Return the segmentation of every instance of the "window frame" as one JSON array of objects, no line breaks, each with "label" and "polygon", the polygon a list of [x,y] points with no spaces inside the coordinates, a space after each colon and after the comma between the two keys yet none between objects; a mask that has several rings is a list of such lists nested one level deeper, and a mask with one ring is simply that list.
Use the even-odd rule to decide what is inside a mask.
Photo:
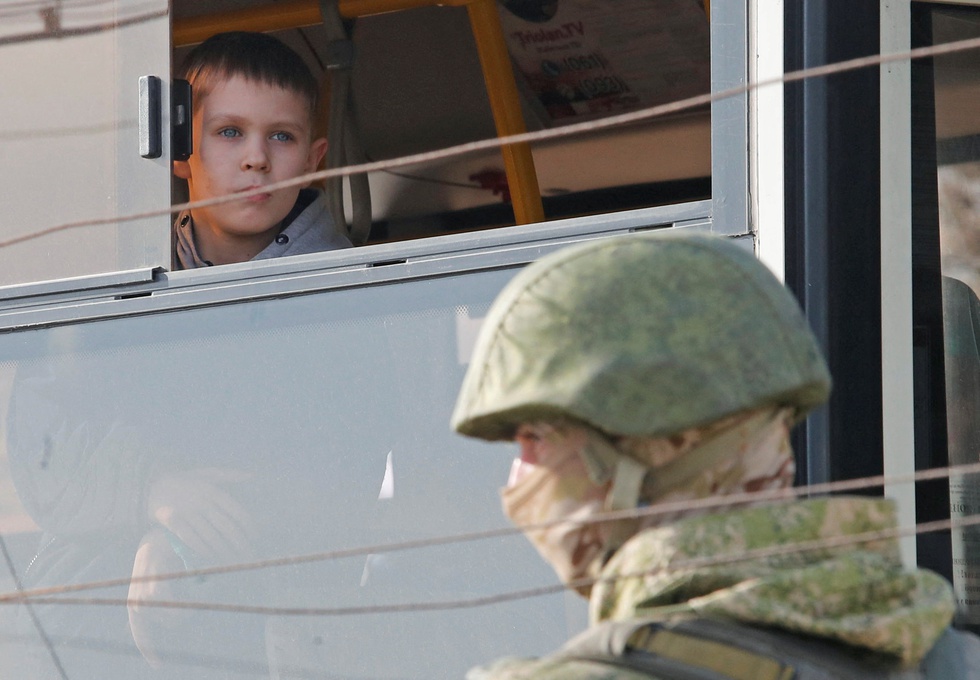
[{"label": "window frame", "polygon": [[[913,314],[913,255],[912,68],[908,60],[881,65],[881,240],[882,432],[884,444],[883,471],[886,477],[910,476],[916,471],[915,444],[915,408]],[[897,3],[881,0],[881,54],[908,51],[912,46],[912,0]],[[900,526],[916,526],[916,502],[915,485],[910,483],[890,483],[885,486],[885,495],[898,501],[898,518]],[[901,540],[903,558],[908,565],[917,563],[916,538],[911,536]],[[922,5],[980,6],[980,0],[929,0]]]},{"label": "window frame", "polygon": [[277,259],[176,272],[137,270],[128,282],[115,275],[93,278],[86,289],[73,288],[74,281],[26,285],[18,298],[0,302],[0,330],[19,331],[65,323],[93,322],[132,315],[321,292],[336,288],[369,285],[525,264],[557,248],[578,241],[663,227],[711,229],[709,201],[700,201],[602,216],[602,220],[583,218],[544,223],[532,229],[518,226],[473,233],[377,245]]},{"label": "window frame", "polygon": [[[528,262],[568,242],[664,226],[691,226],[725,236],[752,236],[754,246],[760,210],[758,202],[750,206],[751,186],[764,182],[759,176],[750,179],[750,155],[765,147],[771,160],[773,135],[768,133],[766,144],[750,143],[750,96],[746,92],[711,104],[712,199],[683,203],[409,241],[371,245],[348,250],[229,265],[213,269],[177,272],[148,268],[0,287],[0,331],[20,331],[40,326],[96,321],[135,314],[164,312],[189,306],[224,304],[284,295],[312,293],[333,288],[449,273]],[[713,92],[744,86],[757,63],[748,63],[750,18],[764,14],[758,5],[783,0],[718,0],[711,4],[711,87]],[[169,126],[167,96],[164,92],[163,122]],[[778,243],[782,224],[767,232]],[[774,51],[768,50],[768,69],[772,69]],[[165,156],[169,156],[169,140],[164,140]],[[778,261],[771,266],[780,274]],[[771,195],[767,210],[773,211]]]},{"label": "window frame", "polygon": [[[3,236],[21,238],[42,227],[46,218],[62,224],[73,220],[137,214],[142,216],[117,225],[109,218],[75,231],[78,241],[67,242],[72,232],[47,233],[44,239],[10,244],[0,261],[18,272],[0,287],[0,301],[46,293],[54,288],[87,289],[98,285],[103,276],[124,280],[132,277],[131,272],[169,264],[170,236],[160,228],[171,219],[165,215],[145,216],[170,204],[170,136],[164,133],[170,126],[169,45],[170,6],[166,1],[152,0],[141,15],[127,16],[126,10],[141,9],[128,2],[117,0],[98,10],[104,15],[81,22],[77,16],[56,16],[61,10],[70,15],[73,7],[59,8],[43,32],[20,36],[5,47],[28,47],[53,58],[39,59],[36,73],[22,66],[17,69],[46,81],[37,98],[27,97],[18,110],[41,117],[42,135],[20,139],[11,138],[11,144],[29,141],[28,154],[14,154],[7,164],[7,178],[26,178],[30,189],[46,189],[48,196],[7,208],[10,225]],[[89,108],[106,117],[89,127],[46,128],[46,113],[84,117]],[[160,113],[159,155],[140,156],[140,135],[150,130],[144,125],[154,113]],[[91,56],[94,64],[103,61],[115,66],[91,72],[98,76],[89,78],[71,74],[64,65],[79,55]],[[60,177],[30,177],[32,168],[21,167],[28,158],[43,158],[44,169],[72,168]],[[143,96],[140,79],[152,75],[160,80],[159,102]],[[5,55],[13,65],[33,55],[15,53]],[[45,218],[37,214],[54,204],[58,210]],[[71,142],[84,136],[85,144],[81,149]],[[14,179],[8,190],[16,193],[21,188]],[[57,76],[71,79],[71,86],[58,81]],[[99,214],[92,214],[96,204],[103,204]],[[73,109],[72,101],[82,102]]]}]

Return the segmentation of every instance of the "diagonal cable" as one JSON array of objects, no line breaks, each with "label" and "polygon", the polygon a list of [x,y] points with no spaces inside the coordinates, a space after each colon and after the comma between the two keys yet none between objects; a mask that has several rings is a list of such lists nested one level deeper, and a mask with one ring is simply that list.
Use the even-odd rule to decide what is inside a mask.
[{"label": "diagonal cable", "polygon": [[[67,674],[58,654],[44,628],[31,601],[25,598],[21,601],[30,618],[35,629],[42,641],[61,679],[68,680]],[[0,533],[0,547],[9,572],[14,582],[16,590],[20,593],[24,592],[23,586],[11,556],[4,536]]]}]

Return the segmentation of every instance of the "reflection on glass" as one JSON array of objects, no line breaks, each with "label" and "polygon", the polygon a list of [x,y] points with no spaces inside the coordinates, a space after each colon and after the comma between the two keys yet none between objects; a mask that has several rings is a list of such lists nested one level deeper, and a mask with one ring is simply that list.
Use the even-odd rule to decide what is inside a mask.
[{"label": "reflection on glass", "polygon": [[[934,70],[941,254],[942,258],[948,448],[950,465],[980,462],[980,257],[980,120],[975,103],[980,100],[980,54],[972,51],[936,57]],[[952,531],[953,583],[960,610],[959,616],[961,623],[980,624],[980,526]],[[980,36],[980,11],[973,9],[937,9],[932,13],[933,39],[936,44]],[[980,513],[980,478],[974,475],[950,477],[951,516],[955,518],[972,517]]]},{"label": "reflection on glass", "polygon": [[[504,271],[74,326],[0,337],[0,375],[9,376],[5,445],[19,500],[42,530],[21,533],[16,566],[27,589],[122,578],[124,585],[64,594],[68,597],[129,598],[276,608],[349,607],[465,600],[554,582],[554,576],[521,535],[394,552],[374,548],[361,555],[177,580],[125,584],[128,575],[141,576],[504,527],[496,490],[505,482],[512,452],[458,437],[448,431],[448,419],[483,311],[512,272]],[[412,678],[459,677],[471,666],[508,654],[540,654],[558,645],[584,623],[584,603],[570,607],[561,595],[470,609],[333,616],[304,616],[113,605],[33,604],[34,613],[71,677],[276,677]],[[52,660],[25,606],[0,609],[3,639],[21,641],[0,647],[3,677],[55,678]]]}]

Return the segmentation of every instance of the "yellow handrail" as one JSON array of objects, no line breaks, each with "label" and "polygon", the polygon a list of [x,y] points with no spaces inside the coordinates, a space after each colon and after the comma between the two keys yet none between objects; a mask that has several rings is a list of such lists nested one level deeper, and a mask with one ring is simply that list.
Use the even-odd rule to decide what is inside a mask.
[{"label": "yellow handrail", "polygon": [[[477,47],[498,136],[502,137],[523,133],[526,129],[510,59],[494,0],[339,0],[339,10],[342,17],[351,18],[428,6],[466,6]],[[217,32],[237,30],[252,31],[274,31],[320,24],[322,20],[318,0],[292,0],[292,1],[228,12],[173,20],[173,42],[175,46],[184,46],[201,42]],[[523,143],[503,146],[501,150],[517,224],[524,224],[543,221],[544,215],[530,144]]]},{"label": "yellow handrail", "polygon": [[[496,0],[474,0],[468,4],[468,12],[473,33],[475,38],[497,131],[499,137],[523,133],[526,129],[510,58],[496,6]],[[524,224],[544,221],[544,214],[536,172],[529,143],[521,143],[501,147],[513,207],[517,224]]]},{"label": "yellow handrail", "polygon": [[[292,0],[231,11],[173,20],[172,38],[175,46],[184,46],[199,43],[218,32],[229,31],[258,31],[269,32],[321,24],[322,20],[318,0]],[[442,5],[455,6],[468,4],[469,0],[339,0],[339,11],[343,17],[352,18],[421,7]]]}]

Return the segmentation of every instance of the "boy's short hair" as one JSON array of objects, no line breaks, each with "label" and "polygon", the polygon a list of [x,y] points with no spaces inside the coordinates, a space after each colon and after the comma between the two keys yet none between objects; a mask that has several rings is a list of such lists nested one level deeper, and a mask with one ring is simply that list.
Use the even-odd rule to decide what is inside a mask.
[{"label": "boy's short hair", "polygon": [[186,56],[179,75],[191,83],[194,91],[194,109],[207,96],[216,83],[238,76],[269,85],[274,85],[299,94],[306,100],[312,120],[318,101],[319,90],[317,81],[304,61],[296,52],[279,40],[263,33],[237,31],[216,34],[197,46]]}]

